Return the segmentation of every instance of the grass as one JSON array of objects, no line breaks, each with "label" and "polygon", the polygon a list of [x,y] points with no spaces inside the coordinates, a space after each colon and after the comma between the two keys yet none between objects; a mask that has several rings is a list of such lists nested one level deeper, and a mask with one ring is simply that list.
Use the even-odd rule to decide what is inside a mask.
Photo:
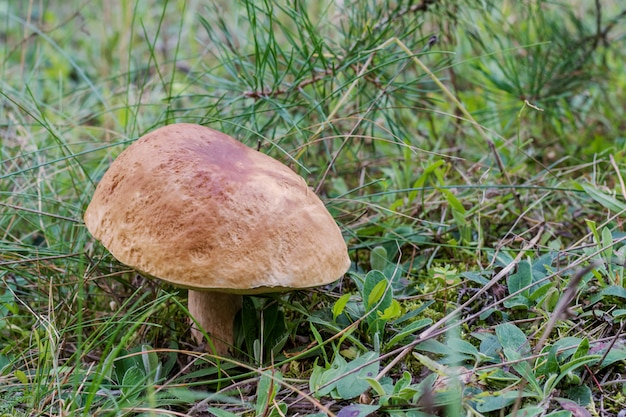
[{"label": "grass", "polygon": [[[356,7],[347,2],[204,2],[171,0],[124,2],[122,7],[103,2],[0,1],[0,378],[0,415],[299,416],[553,416],[616,415],[625,407],[623,322],[626,312],[624,213],[626,209],[624,118],[624,10],[609,2],[421,2],[363,1]],[[344,232],[354,266],[334,285],[312,290],[246,299],[237,327],[238,354],[228,359],[204,353],[191,339],[184,291],[140,275],[115,260],[85,229],[81,217],[100,177],[122,149],[149,130],[173,122],[195,122],[219,129],[291,166],[320,194]]]}]

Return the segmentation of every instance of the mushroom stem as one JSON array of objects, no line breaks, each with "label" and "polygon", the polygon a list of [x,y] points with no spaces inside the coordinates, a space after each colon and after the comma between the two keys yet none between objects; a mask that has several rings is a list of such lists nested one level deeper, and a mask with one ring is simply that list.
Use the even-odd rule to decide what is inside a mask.
[{"label": "mushroom stem", "polygon": [[[211,338],[213,344],[218,355],[228,355],[228,349],[234,345],[234,333],[233,329],[234,319],[237,313],[241,309],[242,303],[242,295],[204,291],[189,290],[188,295],[188,308],[190,313]],[[204,333],[194,325],[191,330],[193,338],[200,344],[204,341]]]}]

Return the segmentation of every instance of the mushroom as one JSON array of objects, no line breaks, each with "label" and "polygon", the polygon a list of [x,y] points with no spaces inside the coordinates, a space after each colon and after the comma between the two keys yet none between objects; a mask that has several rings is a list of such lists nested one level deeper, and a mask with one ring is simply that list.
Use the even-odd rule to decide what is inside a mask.
[{"label": "mushroom", "polygon": [[[323,285],[338,279],[350,266],[346,245],[339,228],[322,202],[299,175],[278,161],[248,147],[225,134],[199,125],[182,123],[165,126],[143,136],[121,153],[103,176],[84,215],[86,227],[119,261],[141,272],[188,289],[188,310],[198,324],[209,334],[218,354],[226,354],[233,343],[233,320],[241,305],[241,295],[285,291]],[[204,340],[203,332],[193,325],[192,333],[198,344]]]}]

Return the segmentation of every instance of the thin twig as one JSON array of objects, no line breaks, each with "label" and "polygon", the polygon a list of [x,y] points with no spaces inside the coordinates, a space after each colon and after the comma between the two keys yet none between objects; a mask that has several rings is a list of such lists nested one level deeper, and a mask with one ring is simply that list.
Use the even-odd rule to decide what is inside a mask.
[{"label": "thin twig", "polygon": [[333,69],[327,69],[327,70],[308,79],[306,79],[295,85],[292,85],[287,88],[281,88],[274,90],[269,90],[257,91],[255,90],[244,92],[243,95],[248,98],[259,99],[272,97],[272,98],[289,93],[293,90],[300,90],[309,85],[315,83],[324,79],[328,76],[333,75]]},{"label": "thin twig", "polygon": [[582,269],[571,278],[564,293],[563,293],[553,311],[541,337],[535,346],[534,350],[536,354],[540,353],[558,320],[567,315],[566,312],[578,289],[578,286],[584,276],[591,271],[597,266],[595,262]]},{"label": "thin twig", "polygon": [[613,155],[611,154],[609,155],[610,161],[615,171],[617,177],[619,181],[622,195],[626,201],[626,187],[623,178],[615,160]]},{"label": "thin twig", "polygon": [[14,205],[8,203],[0,202],[0,206],[2,206],[16,210],[32,213],[43,216],[55,218],[61,220],[67,221],[75,223],[81,223],[83,221],[72,218],[59,215],[38,210]]},{"label": "thin twig", "polygon": [[4,261],[0,262],[0,266],[5,266],[23,264],[28,263],[45,261],[61,259],[75,257],[83,254],[81,253],[71,253],[69,254],[57,255],[25,259],[9,261]]},{"label": "thin twig", "polygon": [[623,334],[624,327],[626,326],[626,322],[622,321],[619,329],[612,338],[602,357],[600,358],[598,362],[598,366],[602,366],[602,364],[613,347]]}]

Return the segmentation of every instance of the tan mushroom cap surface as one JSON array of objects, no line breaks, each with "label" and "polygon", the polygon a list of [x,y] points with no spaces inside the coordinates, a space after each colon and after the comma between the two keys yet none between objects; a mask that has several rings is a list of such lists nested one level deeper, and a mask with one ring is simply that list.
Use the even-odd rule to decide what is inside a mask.
[{"label": "tan mushroom cap surface", "polygon": [[120,154],[103,176],[85,213],[84,220],[89,231],[121,262],[147,274],[187,288],[251,294],[323,285],[338,279],[350,266],[346,245],[339,228],[321,201],[300,176],[278,161],[246,146],[225,134],[199,125],[189,124],[173,124],[158,129],[142,137]]}]

